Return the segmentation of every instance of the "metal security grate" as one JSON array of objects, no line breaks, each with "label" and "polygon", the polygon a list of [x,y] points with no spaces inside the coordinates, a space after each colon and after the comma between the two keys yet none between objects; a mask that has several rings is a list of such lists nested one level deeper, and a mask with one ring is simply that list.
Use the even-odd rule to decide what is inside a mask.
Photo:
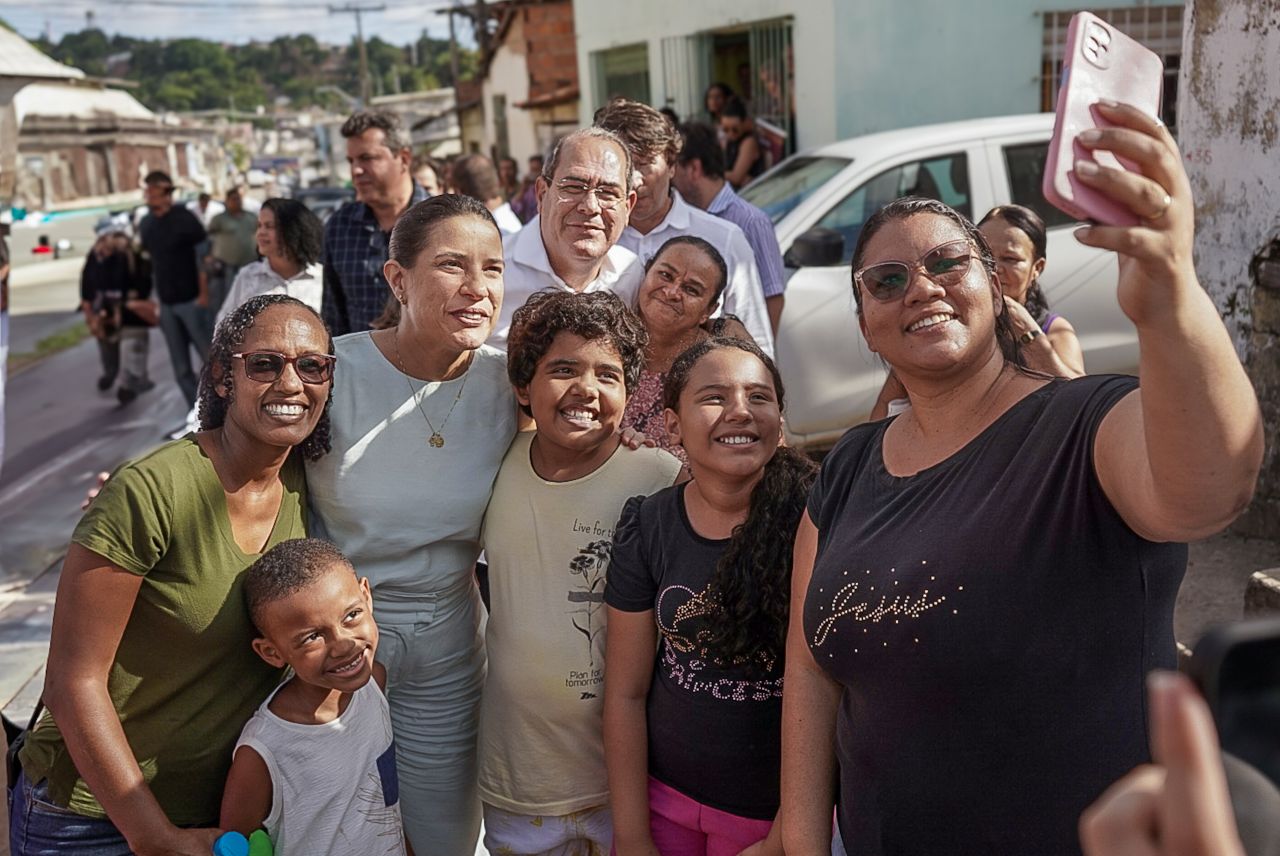
[{"label": "metal security grate", "polygon": [[[1179,5],[1141,6],[1110,9],[1087,9],[1159,55],[1164,63],[1165,72],[1162,117],[1171,128],[1176,128],[1177,89],[1182,47],[1183,6]],[[1068,25],[1074,12],[1042,12],[1044,18],[1041,82],[1041,109],[1048,112],[1055,109],[1061,79]]]},{"label": "metal security grate", "polygon": [[792,47],[792,21],[790,18],[752,25],[749,32],[750,62],[754,82],[750,106],[754,116],[768,125],[770,133],[779,137],[780,150],[773,154],[784,156],[794,150],[794,57]]}]

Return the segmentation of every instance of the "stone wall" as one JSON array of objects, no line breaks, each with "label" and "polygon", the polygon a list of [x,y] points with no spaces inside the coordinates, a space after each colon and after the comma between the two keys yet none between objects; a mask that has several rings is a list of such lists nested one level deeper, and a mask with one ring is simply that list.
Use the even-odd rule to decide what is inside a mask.
[{"label": "stone wall", "polygon": [[1280,456],[1276,437],[1280,424],[1280,286],[1262,286],[1263,258],[1272,251],[1280,261],[1280,220],[1280,0],[1187,0],[1184,23],[1183,63],[1180,78],[1180,143],[1197,203],[1196,265],[1202,282],[1219,308],[1263,404],[1269,446],[1254,503],[1234,527],[1240,534],[1280,538]]}]

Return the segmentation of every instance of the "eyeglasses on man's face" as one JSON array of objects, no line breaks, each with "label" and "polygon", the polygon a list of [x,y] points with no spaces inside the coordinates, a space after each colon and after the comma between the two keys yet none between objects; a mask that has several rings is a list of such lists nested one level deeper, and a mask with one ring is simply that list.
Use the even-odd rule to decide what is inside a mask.
[{"label": "eyeglasses on man's face", "polygon": [[611,211],[617,208],[626,198],[620,189],[612,185],[601,185],[591,186],[584,182],[571,179],[563,179],[553,184],[560,204],[579,206],[585,203],[588,197],[593,197],[602,211]]}]

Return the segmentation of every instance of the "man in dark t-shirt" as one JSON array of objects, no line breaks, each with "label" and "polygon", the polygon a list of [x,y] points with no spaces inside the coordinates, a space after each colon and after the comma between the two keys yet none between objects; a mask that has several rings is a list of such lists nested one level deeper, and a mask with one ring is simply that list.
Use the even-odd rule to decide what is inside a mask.
[{"label": "man in dark t-shirt", "polygon": [[173,205],[173,182],[165,172],[153,171],[145,177],[144,199],[150,211],[140,225],[141,243],[151,257],[154,287],[160,304],[160,327],[164,335],[177,382],[189,406],[195,404],[198,382],[190,357],[190,349],[194,348],[202,360],[206,359],[212,334],[212,316],[208,308],[207,284],[199,275],[196,248],[206,237],[205,229],[197,217],[184,207]]}]

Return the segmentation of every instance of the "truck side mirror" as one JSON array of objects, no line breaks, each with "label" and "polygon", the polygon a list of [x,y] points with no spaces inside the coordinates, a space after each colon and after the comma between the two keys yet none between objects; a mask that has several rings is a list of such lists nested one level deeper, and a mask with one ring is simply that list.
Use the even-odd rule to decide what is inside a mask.
[{"label": "truck side mirror", "polygon": [[840,233],[832,229],[821,227],[814,227],[797,237],[787,252],[784,261],[787,266],[794,268],[839,266],[844,260],[844,238]]}]

